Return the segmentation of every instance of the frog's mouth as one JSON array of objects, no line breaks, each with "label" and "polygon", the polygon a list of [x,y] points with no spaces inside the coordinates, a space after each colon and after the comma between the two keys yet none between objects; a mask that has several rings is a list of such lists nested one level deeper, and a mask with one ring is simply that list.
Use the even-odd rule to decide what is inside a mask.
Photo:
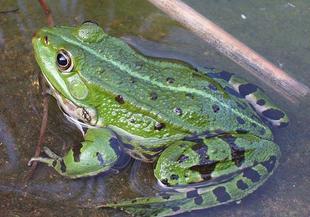
[{"label": "frog's mouth", "polygon": [[61,95],[50,83],[46,78],[44,79],[47,84],[48,90],[48,94],[52,95],[55,98],[60,109],[68,120],[76,125],[81,132],[84,132],[83,128],[96,128],[97,118],[96,110],[89,108],[82,107],[75,104]]}]

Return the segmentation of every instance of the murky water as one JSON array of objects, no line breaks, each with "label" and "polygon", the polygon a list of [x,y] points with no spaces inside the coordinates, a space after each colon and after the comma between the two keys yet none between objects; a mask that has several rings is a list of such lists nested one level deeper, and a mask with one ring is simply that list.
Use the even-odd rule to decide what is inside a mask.
[{"label": "murky water", "polygon": [[[42,111],[42,98],[39,92],[37,76],[39,69],[34,59],[31,43],[32,34],[41,27],[46,26],[46,19],[36,0],[1,0],[0,5],[0,175],[0,216],[124,216],[123,212],[107,210],[84,209],[80,207],[99,204],[104,201],[150,194],[153,181],[151,165],[140,165],[131,163],[117,174],[104,174],[96,177],[72,181],[64,179],[45,166],[39,166],[32,180],[25,186],[23,179],[28,171],[27,162],[33,154],[39,131]],[[103,0],[99,1],[61,0],[49,2],[56,24],[75,25],[87,20],[94,20],[108,32],[113,35],[122,37],[147,55],[176,58],[201,66],[211,66],[233,72],[264,88],[267,94],[282,108],[287,112],[291,120],[290,125],[286,128],[274,130],[275,140],[281,146],[282,155],[279,168],[266,184],[239,204],[233,204],[187,214],[182,216],[288,216],[305,217],[310,216],[310,153],[309,126],[310,100],[309,96],[302,99],[299,104],[291,104],[223,56],[215,51],[191,33],[169,19],[146,1],[138,0]],[[308,85],[310,81],[310,2],[306,0],[292,1],[270,0],[240,0],[202,1],[186,0],[189,4],[270,60],[287,71],[295,78]],[[78,142],[81,138],[78,131],[64,119],[55,102],[51,98],[46,145],[61,154],[71,145]],[[147,167],[148,174],[139,174],[139,166]]]}]

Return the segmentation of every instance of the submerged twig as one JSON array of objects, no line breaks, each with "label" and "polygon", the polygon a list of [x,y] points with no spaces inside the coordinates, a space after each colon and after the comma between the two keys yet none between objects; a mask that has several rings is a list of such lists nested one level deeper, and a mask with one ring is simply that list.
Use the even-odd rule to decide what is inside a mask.
[{"label": "submerged twig", "polygon": [[[47,126],[48,116],[48,110],[49,94],[47,94],[47,89],[46,84],[42,75],[43,74],[38,74],[38,76],[41,92],[42,90],[43,100],[43,115],[41,123],[40,133],[38,141],[36,146],[35,153],[33,157],[39,157],[39,156],[41,152],[43,142],[44,144],[45,138],[45,134]],[[25,180],[26,182],[32,177],[37,166],[37,162],[32,162],[30,170],[27,174]]]},{"label": "submerged twig", "polygon": [[292,102],[296,102],[298,97],[302,97],[309,93],[309,87],[297,81],[282,70],[251,49],[211,21],[184,3],[180,0],[147,0],[164,12],[177,21],[182,24],[219,51],[226,56],[271,87]]},{"label": "submerged twig", "polygon": [[[40,87],[41,92],[42,90],[43,98],[43,115],[41,123],[40,133],[37,145],[36,146],[35,153],[33,157],[39,157],[39,156],[41,152],[43,142],[44,144],[45,138],[45,134],[47,126],[48,114],[48,108],[49,94],[47,94],[47,89],[46,84],[43,77],[41,73],[40,72],[38,76]],[[47,21],[49,26],[53,26],[54,24],[53,18],[49,8],[45,0],[38,0],[42,8],[47,16]],[[31,167],[29,172],[28,172],[26,176],[25,181],[26,182],[32,177],[37,166],[37,161],[36,163],[35,161],[31,163]]]}]

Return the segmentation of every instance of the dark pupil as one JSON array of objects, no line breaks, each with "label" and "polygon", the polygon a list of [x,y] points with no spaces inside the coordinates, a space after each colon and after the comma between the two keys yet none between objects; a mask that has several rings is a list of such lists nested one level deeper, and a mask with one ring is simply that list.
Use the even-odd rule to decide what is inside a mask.
[{"label": "dark pupil", "polygon": [[60,52],[57,56],[57,61],[59,65],[59,66],[63,66],[63,67],[67,65],[68,63],[68,61],[66,57],[61,53]]}]

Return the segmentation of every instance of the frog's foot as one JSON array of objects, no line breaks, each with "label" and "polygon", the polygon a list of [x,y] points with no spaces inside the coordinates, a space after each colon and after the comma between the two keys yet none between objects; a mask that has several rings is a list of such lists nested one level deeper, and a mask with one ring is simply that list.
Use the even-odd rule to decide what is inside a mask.
[{"label": "frog's foot", "polygon": [[[214,138],[202,139],[198,139],[194,141],[183,141],[170,146],[162,153],[158,160],[155,171],[156,178],[169,189],[175,192],[168,192],[162,193],[155,197],[143,198],[137,198],[133,200],[106,204],[102,207],[120,208],[136,216],[168,216],[198,209],[203,209],[234,201],[238,201],[251,193],[264,183],[272,173],[278,162],[278,158],[280,154],[278,146],[272,142],[267,140],[262,140],[257,137],[249,135],[237,135]],[[192,183],[196,184],[188,185]]]},{"label": "frog's foot", "polygon": [[85,141],[69,150],[69,151],[64,157],[60,157],[53,152],[49,149],[45,147],[44,151],[48,158],[39,157],[31,158],[28,164],[30,164],[35,161],[45,163],[49,166],[54,168],[58,173],[64,176],[71,178],[76,178],[96,175],[97,174],[109,170],[119,159],[121,152],[119,142],[109,129],[95,128],[93,129],[89,129],[85,135]]},{"label": "frog's foot", "polygon": [[58,161],[62,159],[61,157],[60,157],[52,151],[47,147],[43,147],[43,151],[48,157],[49,158],[39,157],[33,157],[29,160],[28,165],[29,166],[31,166],[33,162],[40,162],[48,164],[50,166],[52,166],[56,164],[57,162]]},{"label": "frog's foot", "polygon": [[[232,73],[227,72],[223,71],[221,72],[216,72],[208,73],[208,75],[216,80],[223,85],[225,90],[229,93],[238,97],[243,98],[248,101],[249,104],[253,106],[257,113],[259,114],[274,126],[286,126],[288,123],[288,119],[287,115],[271,102],[270,100],[260,88],[253,84],[249,83],[244,80],[239,78]],[[228,82],[229,86],[226,86]]]}]

